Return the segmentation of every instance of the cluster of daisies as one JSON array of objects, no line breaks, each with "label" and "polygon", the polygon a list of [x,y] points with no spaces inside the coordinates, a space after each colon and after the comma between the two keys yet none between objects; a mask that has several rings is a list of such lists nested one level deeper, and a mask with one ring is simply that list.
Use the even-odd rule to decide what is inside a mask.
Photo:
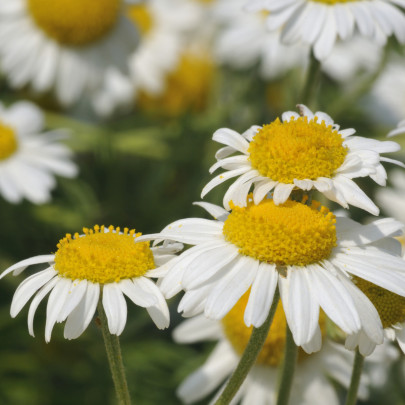
[{"label": "cluster of daisies", "polygon": [[[216,161],[210,172],[223,168],[223,172],[212,179],[203,190],[203,195],[227,180],[236,178],[224,195],[223,207],[206,202],[197,203],[215,219],[191,218],[181,219],[165,227],[159,234],[142,235],[133,230],[99,226],[65,237],[59,242],[55,254],[38,256],[19,262],[3,272],[1,278],[10,273],[18,275],[31,265],[45,263],[47,267],[24,280],[16,290],[11,306],[11,315],[15,317],[33,296],[28,313],[29,333],[34,335],[33,320],[38,305],[49,294],[44,338],[49,342],[55,322],[65,322],[65,337],[71,339],[80,336],[92,320],[99,302],[106,313],[110,334],[120,335],[125,327],[127,315],[126,297],[136,305],[146,308],[158,328],[169,327],[169,315],[166,300],[184,290],[178,309],[188,320],[176,330],[175,337],[180,343],[209,339],[220,340],[204,366],[188,378],[179,389],[179,395],[186,402],[197,400],[213,390],[231,373],[246,345],[253,327],[259,328],[267,317],[278,289],[281,297],[273,324],[256,366],[239,395],[247,401],[266,403],[274,400],[276,380],[273,376],[282,358],[287,324],[302,353],[299,357],[300,383],[295,386],[297,398],[304,398],[309,405],[317,395],[316,386],[326,382],[325,367],[338,358],[342,368],[340,373],[326,372],[330,376],[345,385],[353,354],[328,338],[327,330],[333,328],[337,335],[346,334],[346,349],[358,348],[363,355],[370,355],[386,336],[397,341],[405,350],[405,262],[401,254],[401,243],[396,239],[401,233],[404,224],[393,219],[378,219],[362,225],[344,216],[336,215],[315,199],[315,191],[346,208],[351,204],[378,216],[378,208],[353,180],[359,177],[370,177],[380,185],[385,185],[387,175],[381,161],[404,165],[381,154],[399,151],[399,144],[389,141],[379,141],[355,136],[355,129],[342,129],[324,112],[314,112],[299,104],[299,113],[288,111],[268,125],[251,127],[242,134],[226,127],[214,132],[213,139],[224,145],[216,154]],[[336,403],[336,392],[327,384],[324,393]]]},{"label": "cluster of daisies", "polygon": [[[219,341],[204,365],[185,380],[177,392],[184,402],[198,401],[222,386],[238,363],[253,329],[263,326],[274,303],[277,307],[273,322],[257,362],[235,398],[243,403],[274,404],[277,388],[277,370],[282,361],[287,325],[300,349],[292,402],[298,404],[339,403],[329,377],[347,387],[355,349],[375,362],[398,355],[386,348],[388,340],[396,340],[405,353],[405,262],[402,249],[404,223],[388,218],[371,221],[364,226],[326,207],[329,200],[347,209],[353,206],[379,216],[379,208],[354,180],[367,177],[384,187],[388,177],[382,162],[404,167],[404,163],[384,155],[400,151],[398,143],[355,136],[355,129],[341,129],[326,112],[314,112],[300,103],[298,112],[288,111],[267,125],[251,127],[241,134],[227,127],[216,130],[212,139],[224,146],[217,151],[211,173],[221,170],[202,190],[202,197],[232,178],[220,206],[205,202],[196,202],[214,218],[185,218],[169,224],[159,233],[145,235],[128,228],[97,226],[60,239],[55,254],[32,257],[9,267],[0,276],[18,275],[31,265],[44,265],[44,269],[25,279],[18,287],[11,303],[11,316],[15,318],[29,301],[28,330],[34,336],[34,316],[39,305],[49,293],[46,312],[45,339],[49,343],[55,324],[65,322],[64,335],[68,340],[81,336],[99,310],[104,311],[110,334],[119,336],[127,325],[127,299],[146,309],[158,329],[168,328],[170,320],[167,300],[184,291],[177,310],[189,319],[173,332],[177,342]],[[274,80],[292,67],[307,65],[310,54],[321,62],[325,73],[341,81],[370,65],[378,66],[386,38],[393,35],[401,44],[405,43],[405,0],[218,0],[210,3],[193,0],[150,0],[146,2],[111,0],[84,1],[80,0],[3,0],[0,5],[0,59],[2,71],[13,88],[29,88],[33,93],[51,95],[61,108],[80,109],[88,105],[101,117],[142,103],[147,109],[165,106],[174,116],[185,104],[190,106],[205,89],[204,81],[196,83],[194,71],[211,78],[213,61],[243,69],[258,65],[261,76]],[[75,177],[78,171],[69,149],[61,142],[68,134],[65,130],[45,131],[44,116],[31,102],[18,102],[8,108],[0,104],[0,194],[13,204],[25,198],[38,205],[49,201],[56,176]],[[336,69],[341,60],[346,58],[348,45],[358,57],[355,64]],[[404,197],[382,193],[377,200],[402,201]],[[402,120],[389,136],[405,133],[405,124]],[[371,376],[360,385],[360,396],[366,396]],[[373,92],[387,94],[383,77]],[[398,187],[405,188],[402,172],[396,172]],[[216,21],[216,28],[203,23],[207,20]],[[372,63],[363,61],[372,53]]]}]

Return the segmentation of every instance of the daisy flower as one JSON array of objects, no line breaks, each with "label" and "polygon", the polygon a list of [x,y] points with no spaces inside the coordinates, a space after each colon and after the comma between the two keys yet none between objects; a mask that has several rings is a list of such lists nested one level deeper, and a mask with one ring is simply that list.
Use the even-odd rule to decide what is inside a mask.
[{"label": "daisy flower", "polygon": [[[185,321],[174,330],[174,339],[180,343],[192,343],[210,340],[218,342],[210,355],[203,365],[189,376],[184,381],[177,390],[177,394],[184,403],[192,403],[202,399],[219,388],[232,373],[236,367],[251,335],[251,328],[246,327],[243,322],[243,315],[248,299],[246,293],[221,322],[210,320],[200,315]],[[339,397],[330,379],[347,388],[350,383],[350,377],[354,354],[328,339],[321,351],[310,356],[300,350],[294,376],[294,381],[290,401],[291,405],[339,404]],[[279,369],[283,359],[286,336],[286,320],[281,304],[279,303],[271,328],[257,361],[238,392],[232,403],[263,405],[270,405],[275,404],[279,379]],[[363,374],[360,387],[360,398],[365,399],[368,394],[368,376]],[[322,321],[322,331],[325,335],[326,324]]]},{"label": "daisy flower", "polygon": [[100,298],[107,317],[110,334],[120,335],[125,327],[127,315],[127,306],[124,296],[128,297],[135,305],[146,308],[153,321],[160,330],[169,326],[169,314],[166,302],[157,286],[149,279],[154,276],[154,269],[172,258],[174,253],[182,247],[177,244],[166,244],[157,248],[150,248],[147,242],[138,242],[138,238],[141,234],[127,228],[120,232],[120,228],[97,226],[92,229],[83,228],[84,234],[67,235],[59,243],[55,254],[37,256],[21,261],[5,270],[0,276],[2,278],[11,272],[16,277],[29,266],[45,263],[47,267],[24,280],[15,291],[11,306],[11,316],[15,317],[34,295],[28,314],[28,325],[29,333],[34,336],[33,324],[34,316],[38,306],[50,291],[47,307],[45,334],[45,341],[50,342],[52,330],[56,322],[65,322],[64,337],[70,340],[79,337],[87,327],[92,319]]},{"label": "daisy flower", "polygon": [[391,236],[398,233],[403,224],[391,219],[381,219],[364,226],[346,218],[336,217],[326,208],[314,201],[310,206],[290,200],[279,206],[269,199],[255,205],[250,197],[246,207],[232,206],[231,214],[221,207],[207,203],[198,203],[217,219],[211,220],[192,218],[177,221],[164,228],[161,233],[147,236],[145,240],[155,239],[155,245],[164,239],[194,245],[168,264],[160,268],[156,275],[162,278],[160,288],[168,299],[182,290],[186,291],[179,305],[179,311],[188,317],[204,312],[207,317],[218,320],[225,316],[247,290],[251,288],[249,299],[244,315],[245,325],[261,326],[267,316],[278,284],[286,316],[296,344],[311,352],[320,349],[321,337],[318,320],[321,307],[327,316],[345,332],[352,335],[364,327],[375,343],[382,343],[383,332],[377,312],[369,300],[351,281],[351,276],[357,276],[405,297],[405,261],[389,251]]},{"label": "daisy flower", "polygon": [[237,69],[244,69],[253,67],[258,63],[261,76],[266,79],[274,79],[285,73],[292,68],[305,66],[307,59],[309,48],[297,45],[293,46],[287,46],[280,43],[280,31],[272,32],[268,31],[265,23],[266,13],[246,13],[243,9],[246,0],[219,0],[214,7],[214,16],[222,26],[219,30],[215,42],[215,54],[219,63],[226,64]]},{"label": "daisy flower", "polygon": [[122,0],[101,0],[90,2],[79,0],[46,1],[42,0],[2,0],[0,6],[0,53],[2,69],[13,87],[21,88],[29,84],[34,92],[43,93],[53,90],[59,102],[64,106],[70,106],[84,96],[96,99],[98,90],[105,79],[106,72],[112,67],[124,72],[128,71],[128,58],[135,48],[139,37],[134,25],[126,18]]},{"label": "daisy flower", "polygon": [[405,8],[405,0],[268,0],[250,0],[246,5],[247,10],[252,11],[266,10],[270,13],[267,19],[267,25],[270,30],[282,29],[281,41],[286,44],[301,42],[312,46],[316,58],[320,60],[329,55],[337,38],[344,40],[350,39],[356,30],[364,37],[371,38],[381,44],[385,43],[388,36],[394,35],[401,43],[405,43],[405,15],[400,7]]},{"label": "daisy flower", "polygon": [[[349,204],[363,209],[377,216],[379,211],[373,201],[353,182],[353,178],[370,176],[377,184],[385,186],[387,174],[380,162],[385,161],[404,166],[401,162],[380,156],[381,153],[398,151],[400,147],[396,142],[382,142],[372,139],[354,136],[355,129],[342,129],[324,112],[313,112],[303,105],[298,105],[301,115],[290,111],[282,114],[282,121],[277,119],[268,125],[252,127],[242,134],[227,128],[217,129],[212,139],[227,146],[218,151],[216,155],[217,161],[210,169],[211,174],[219,168],[228,170],[214,178],[203,188],[202,197],[215,187],[229,179],[239,176],[226,192],[223,202],[226,209],[229,209],[229,200],[240,206],[246,205],[246,197],[252,185],[254,186],[253,199],[257,205],[272,189],[275,204],[281,204],[287,200],[294,189],[308,190],[315,189],[322,193],[329,199],[348,209]],[[232,156],[236,151],[243,154]]]},{"label": "daisy flower", "polygon": [[[386,338],[393,341],[397,341],[402,351],[405,353],[405,298],[365,280],[355,278],[355,282],[357,286],[370,300],[378,311],[384,330],[384,334]],[[365,356],[370,355],[375,348],[375,343],[368,337],[367,332],[362,330],[350,336],[346,340],[346,348],[352,350],[358,346],[361,354]],[[401,250],[400,243],[398,249],[400,254]]]},{"label": "daisy flower", "polygon": [[14,104],[7,108],[0,102],[0,193],[9,203],[19,203],[24,197],[35,204],[43,204],[51,199],[50,191],[56,186],[55,175],[66,177],[73,177],[77,175],[77,167],[71,160],[71,151],[58,141],[66,136],[66,130],[55,130],[43,132],[44,124],[44,117],[40,109],[30,102],[23,101]]}]

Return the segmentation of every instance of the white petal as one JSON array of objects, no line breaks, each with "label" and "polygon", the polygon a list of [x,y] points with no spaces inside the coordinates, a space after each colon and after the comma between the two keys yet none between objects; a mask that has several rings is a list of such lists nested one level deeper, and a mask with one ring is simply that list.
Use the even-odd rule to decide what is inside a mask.
[{"label": "white petal", "polygon": [[266,196],[278,183],[279,182],[268,180],[264,180],[257,183],[255,183],[254,187],[253,196],[254,202],[256,205],[260,203]]},{"label": "white petal", "polygon": [[214,133],[212,139],[215,141],[231,147],[238,151],[242,152],[242,153],[246,154],[249,147],[249,143],[238,133],[228,128],[221,128]]},{"label": "white petal", "polygon": [[42,256],[37,256],[27,259],[21,261],[11,266],[1,273],[0,278],[0,279],[13,271],[15,276],[16,275],[20,274],[26,268],[31,265],[43,263],[47,263],[46,262],[50,263],[54,261],[54,255],[40,255]]},{"label": "white petal", "polygon": [[127,316],[127,307],[126,302],[122,293],[120,289],[116,283],[112,283],[108,284],[105,284],[103,288],[103,296],[102,301],[103,305],[106,315],[108,323],[109,330],[111,334],[120,335],[125,327]]},{"label": "white petal", "polygon": [[93,317],[97,306],[100,294],[100,288],[99,284],[88,282],[87,285],[87,290],[81,301],[72,312],[68,317],[65,325],[64,334],[65,339],[74,339],[78,337],[82,334],[89,324]]},{"label": "white petal", "polygon": [[277,286],[278,274],[275,267],[266,263],[260,263],[257,273],[252,285],[248,301],[244,314],[244,321],[247,326],[251,326],[258,327],[262,325],[268,316],[274,297],[274,293]]},{"label": "white petal", "polygon": [[118,284],[118,286],[125,295],[135,304],[142,307],[147,307],[155,305],[157,302],[157,298],[153,295],[143,290],[137,281],[139,279],[135,278],[136,279],[127,279],[121,280]]},{"label": "white petal", "polygon": [[317,323],[317,326],[313,335],[313,336],[309,342],[304,344],[301,346],[304,351],[308,354],[311,354],[320,350],[321,350],[322,344],[322,334],[319,326]]},{"label": "white petal", "polygon": [[286,184],[281,183],[277,184],[274,190],[273,198],[275,206],[276,205],[283,204],[289,197],[291,193],[295,186],[294,184]]},{"label": "white petal", "polygon": [[18,287],[14,294],[11,306],[10,313],[11,317],[15,317],[29,300],[40,288],[51,280],[57,273],[52,267],[47,269],[33,275],[24,280]]},{"label": "white petal", "polygon": [[193,205],[196,205],[201,207],[207,211],[214,219],[218,220],[223,221],[226,219],[229,214],[229,212],[225,210],[225,209],[217,205],[205,202],[194,202]]},{"label": "white petal", "polygon": [[45,331],[45,338],[46,342],[50,342],[52,330],[57,320],[57,318],[64,305],[69,291],[71,287],[72,282],[73,281],[65,278],[59,278],[58,282],[53,289],[50,295],[47,306],[46,322]]},{"label": "white petal", "polygon": [[174,329],[173,334],[173,338],[176,342],[181,343],[189,343],[202,342],[208,340],[219,340],[222,336],[222,329],[220,324],[216,321],[211,320],[207,318],[203,315],[199,315],[182,322],[182,323]]},{"label": "white petal", "polygon": [[248,289],[251,285],[256,275],[259,265],[259,261],[250,258],[246,256],[242,256],[235,264],[228,274],[221,279],[218,283],[208,298],[205,308],[205,315],[210,318],[215,319],[222,319],[236,303],[239,299]]},{"label": "white petal", "polygon": [[87,280],[75,280],[72,284],[64,305],[62,309],[57,318],[57,322],[63,322],[77,306],[83,298],[83,297],[86,292],[87,288]]}]

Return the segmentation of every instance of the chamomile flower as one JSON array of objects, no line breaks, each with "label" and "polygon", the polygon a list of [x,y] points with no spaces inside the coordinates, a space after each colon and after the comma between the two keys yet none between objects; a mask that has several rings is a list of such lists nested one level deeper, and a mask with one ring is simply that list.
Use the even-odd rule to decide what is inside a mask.
[{"label": "chamomile flower", "polygon": [[0,102],[0,193],[9,203],[18,203],[24,198],[36,204],[43,204],[51,199],[51,191],[56,185],[55,175],[66,177],[73,177],[77,175],[77,167],[71,160],[71,151],[64,145],[59,142],[61,138],[66,137],[66,131],[60,130],[44,131],[44,117],[40,109],[30,102],[23,101],[14,104],[7,108]]},{"label": "chamomile flower", "polygon": [[134,26],[126,17],[122,0],[100,0],[91,2],[79,0],[60,0],[56,2],[47,0],[2,0],[0,6],[0,53],[2,69],[13,87],[20,88],[30,84],[34,92],[43,93],[53,90],[59,102],[64,106],[69,106],[85,96],[94,101],[108,71],[113,67],[123,72],[128,72],[128,58],[138,43],[138,34]]},{"label": "chamomile flower", "polygon": [[[372,139],[354,136],[355,129],[340,129],[339,125],[334,123],[331,117],[323,112],[312,113],[305,105],[298,105],[301,115],[291,111],[283,113],[282,120],[277,119],[268,125],[252,127],[242,134],[227,128],[217,129],[212,139],[227,146],[218,150],[216,155],[217,161],[210,169],[211,174],[220,167],[228,171],[213,178],[202,190],[202,198],[215,187],[231,178],[239,177],[228,189],[223,200],[224,205],[227,210],[231,200],[237,205],[242,206],[246,204],[246,197],[253,184],[253,197],[255,204],[259,203],[272,190],[275,204],[281,204],[287,200],[294,189],[308,190],[316,189],[330,199],[348,209],[349,204],[363,209],[377,216],[379,211],[373,201],[354,183],[353,178],[370,176],[377,184],[385,186],[387,175],[381,161],[391,162],[403,166],[403,163],[380,156],[381,153],[398,151],[400,147],[396,142],[382,142]],[[232,156],[236,151],[243,154]]]},{"label": "chamomile flower", "polygon": [[[397,341],[402,351],[405,353],[405,298],[394,293],[386,290],[376,285],[365,280],[355,279],[356,285],[371,301],[377,310],[383,325],[385,337],[390,340]],[[371,354],[375,348],[375,344],[367,335],[366,331],[360,331],[355,334],[348,337],[346,341],[346,348],[353,350],[358,346],[361,354],[366,356]],[[399,254],[401,249],[399,246]]]},{"label": "chamomile flower", "polygon": [[120,335],[125,327],[127,316],[127,306],[124,296],[128,297],[134,304],[146,308],[153,321],[160,330],[169,326],[169,314],[166,302],[159,289],[149,277],[154,277],[154,269],[172,258],[174,253],[182,247],[177,244],[166,244],[158,248],[150,248],[148,242],[137,242],[140,234],[126,228],[122,234],[120,228],[97,226],[92,229],[83,228],[84,234],[67,235],[58,243],[56,254],[37,256],[21,261],[5,270],[0,276],[2,278],[11,272],[16,277],[29,266],[44,263],[47,268],[29,277],[20,284],[14,295],[11,306],[11,316],[15,317],[33,296],[28,315],[28,332],[34,337],[33,322],[35,313],[39,304],[49,292],[45,331],[45,341],[50,342],[52,330],[56,322],[66,322],[64,330],[64,338],[71,339],[79,337],[88,326],[94,315],[99,300],[101,300],[107,318],[110,334]]},{"label": "chamomile flower", "polygon": [[329,55],[337,38],[344,40],[349,40],[357,29],[362,36],[374,39],[381,44],[385,43],[388,36],[395,35],[400,42],[405,43],[405,16],[403,10],[398,7],[405,8],[405,2],[400,0],[282,0],[251,0],[245,5],[249,11],[265,10],[269,12],[267,19],[267,25],[270,30],[277,30],[282,27],[281,41],[286,44],[300,42],[313,46],[314,53],[317,59],[323,59]]},{"label": "chamomile flower", "polygon": [[[246,327],[243,322],[243,315],[248,299],[246,293],[226,316],[220,322],[210,320],[201,315],[185,321],[174,330],[174,339],[180,343],[191,343],[209,340],[218,341],[211,354],[202,366],[185,379],[177,390],[177,394],[184,403],[192,403],[202,399],[209,394],[220,388],[236,367],[251,335],[251,328]],[[327,340],[320,352],[308,356],[300,349],[298,357],[298,363],[295,370],[290,405],[311,405],[322,404],[339,405],[339,398],[330,380],[331,379],[345,387],[349,387],[353,358],[353,354],[337,344]],[[251,370],[242,386],[236,395],[233,403],[264,405],[271,405],[276,403],[279,367],[283,358],[286,335],[286,320],[281,304],[279,303],[269,333],[255,365]],[[363,374],[360,387],[360,396],[363,400],[368,394],[368,377]],[[325,322],[322,322],[322,329],[325,334]]]},{"label": "chamomile flower", "polygon": [[210,220],[195,218],[183,219],[170,224],[158,234],[148,235],[145,240],[155,239],[155,245],[161,240],[171,240],[194,245],[168,264],[160,268],[156,275],[162,278],[160,288],[168,299],[182,290],[186,291],[179,305],[179,311],[188,317],[204,312],[207,317],[218,320],[225,316],[247,290],[252,288],[244,315],[245,325],[259,327],[267,316],[278,284],[288,323],[296,343],[309,352],[318,350],[321,345],[321,336],[318,322],[320,307],[345,333],[352,334],[364,328],[377,344],[382,343],[383,330],[376,310],[368,299],[351,281],[351,276],[357,276],[405,297],[405,261],[389,251],[391,236],[397,234],[402,227],[401,223],[391,219],[381,219],[364,226],[346,218],[335,217],[328,209],[313,201],[311,207],[291,200],[277,206],[272,199],[264,200],[256,206],[250,197],[246,207],[232,206],[231,213],[218,206],[207,203],[198,203],[218,220]]},{"label": "chamomile flower", "polygon": [[218,32],[215,42],[215,54],[219,63],[226,64],[237,69],[243,69],[250,68],[259,63],[260,75],[266,79],[272,79],[280,76],[292,68],[305,66],[308,54],[309,48],[297,45],[287,46],[280,43],[280,31],[271,32],[266,29],[266,13],[248,13],[242,9],[246,0],[218,0],[214,7],[214,16],[222,26]]}]

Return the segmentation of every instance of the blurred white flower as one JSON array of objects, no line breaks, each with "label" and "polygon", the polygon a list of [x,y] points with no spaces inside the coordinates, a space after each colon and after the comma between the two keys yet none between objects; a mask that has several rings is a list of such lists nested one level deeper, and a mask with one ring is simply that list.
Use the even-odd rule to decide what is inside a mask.
[{"label": "blurred white flower", "polygon": [[242,8],[247,0],[218,0],[213,6],[213,14],[220,26],[215,41],[215,55],[219,63],[229,64],[232,68],[241,69],[251,68],[259,63],[260,75],[266,79],[272,79],[282,75],[292,68],[297,67],[305,68],[309,52],[309,47],[297,45],[288,46],[280,43],[280,31],[270,32],[266,26],[266,13],[248,13]]},{"label": "blurred white flower", "polygon": [[1,0],[0,5],[0,47],[1,67],[13,87],[21,88],[29,84],[34,92],[41,93],[53,90],[59,102],[64,106],[70,106],[83,97],[92,101],[97,100],[99,90],[105,80],[105,76],[111,67],[124,73],[128,71],[128,57],[136,47],[139,36],[134,26],[125,15],[124,3],[120,0],[100,0],[93,2],[78,0]]},{"label": "blurred white flower", "polygon": [[15,264],[4,271],[0,276],[2,278],[11,272],[15,277],[25,270],[28,266],[45,263],[47,268],[29,277],[20,284],[13,297],[10,313],[14,318],[34,295],[28,314],[28,332],[34,337],[33,324],[35,313],[41,301],[50,293],[47,308],[45,339],[49,343],[55,323],[66,321],[64,332],[65,339],[73,339],[79,337],[84,331],[92,320],[100,298],[106,314],[110,334],[120,335],[124,329],[127,317],[127,306],[124,296],[128,297],[134,304],[145,308],[158,328],[163,329],[169,326],[169,311],[162,294],[150,277],[154,277],[154,268],[169,261],[177,251],[182,248],[182,244],[167,244],[158,248],[150,248],[147,242],[138,242],[139,234],[127,228],[121,233],[120,228],[95,226],[94,229],[83,228],[84,234],[80,235],[76,233],[73,238],[69,233],[59,243],[55,254],[32,257]]},{"label": "blurred white flower", "polygon": [[107,79],[98,99],[96,108],[100,115],[109,115],[116,109],[123,108],[133,105],[140,93],[144,92],[151,95],[159,95],[164,91],[166,78],[169,73],[175,70],[179,63],[187,38],[187,34],[194,29],[201,16],[201,7],[196,3],[186,0],[151,0],[129,3],[125,13],[131,21],[133,26],[140,32],[140,44],[131,54],[129,61],[129,76],[123,74],[117,69],[110,69],[106,78]]},{"label": "blurred white flower", "polygon": [[315,57],[320,60],[326,58],[330,53],[338,36],[343,40],[349,40],[357,30],[362,36],[370,38],[383,45],[389,35],[395,35],[400,42],[405,43],[405,15],[399,7],[405,8],[405,0],[268,0],[251,0],[245,4],[249,11],[255,11],[265,10],[269,12],[267,19],[267,25],[270,30],[277,30],[282,28],[281,41],[286,44],[291,44],[299,42],[313,46]]},{"label": "blurred white flower", "polygon": [[[252,330],[243,324],[243,307],[240,303],[247,304],[244,296],[222,322],[209,320],[201,315],[185,321],[174,330],[174,339],[180,343],[189,343],[202,342],[208,340],[219,341],[203,365],[189,376],[179,387],[177,393],[184,403],[192,403],[201,399],[213,392],[221,388],[236,367]],[[340,403],[338,395],[330,379],[347,388],[350,383],[351,370],[354,356],[340,345],[327,340],[321,351],[309,356],[300,351],[294,377],[290,401],[290,405],[336,405]],[[263,405],[275,405],[279,378],[279,368],[283,356],[285,341],[286,323],[281,304],[279,304],[268,336],[256,363],[235,397],[232,403]],[[369,376],[383,356],[379,355],[378,359],[371,358],[366,362],[367,372],[362,375],[359,393],[360,399],[365,399],[368,394],[368,386],[371,382]],[[392,364],[392,360],[386,364]]]},{"label": "blurred white flower", "polygon": [[44,132],[44,118],[40,109],[30,102],[18,102],[7,108],[0,103],[0,193],[8,201],[12,203],[19,203],[24,197],[35,204],[43,204],[51,199],[50,191],[56,186],[55,175],[66,177],[73,177],[77,175],[77,167],[71,160],[72,153],[67,147],[58,141],[66,137],[67,133],[63,130],[55,130]]}]

